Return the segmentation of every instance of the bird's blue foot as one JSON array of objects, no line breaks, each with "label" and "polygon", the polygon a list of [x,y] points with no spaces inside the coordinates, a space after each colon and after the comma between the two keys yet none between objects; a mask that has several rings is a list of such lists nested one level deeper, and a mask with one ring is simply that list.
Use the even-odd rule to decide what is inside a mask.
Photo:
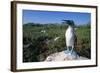
[{"label": "bird's blue foot", "polygon": [[73,47],[70,52],[71,52],[71,55],[73,53],[74,49]]},{"label": "bird's blue foot", "polygon": [[70,51],[68,47],[67,50],[64,51],[65,54],[68,54]]}]

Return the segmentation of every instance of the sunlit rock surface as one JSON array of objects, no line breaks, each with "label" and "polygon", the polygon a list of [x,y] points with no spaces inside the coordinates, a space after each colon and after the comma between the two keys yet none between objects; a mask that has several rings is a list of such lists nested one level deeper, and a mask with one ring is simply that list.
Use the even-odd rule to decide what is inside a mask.
[{"label": "sunlit rock surface", "polygon": [[62,61],[75,60],[88,60],[88,58],[84,57],[78,55],[76,51],[71,52],[67,50],[64,51],[55,53],[48,56],[45,61],[49,62],[52,61]]}]

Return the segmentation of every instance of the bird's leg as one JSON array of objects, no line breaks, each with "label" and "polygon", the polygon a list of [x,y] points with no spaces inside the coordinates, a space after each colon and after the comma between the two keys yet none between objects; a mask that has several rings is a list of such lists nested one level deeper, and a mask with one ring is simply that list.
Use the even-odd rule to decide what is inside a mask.
[{"label": "bird's leg", "polygon": [[72,46],[71,53],[74,51],[74,46]]},{"label": "bird's leg", "polygon": [[64,51],[66,55],[67,54],[69,53],[69,51],[70,47],[68,46],[67,45],[67,50]]},{"label": "bird's leg", "polygon": [[67,51],[70,51],[70,47],[68,45],[67,47]]}]

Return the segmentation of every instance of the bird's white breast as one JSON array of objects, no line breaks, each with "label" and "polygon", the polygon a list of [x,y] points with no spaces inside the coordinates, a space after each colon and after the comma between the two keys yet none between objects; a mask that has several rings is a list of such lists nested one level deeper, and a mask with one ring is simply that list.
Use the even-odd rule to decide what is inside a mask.
[{"label": "bird's white breast", "polygon": [[73,36],[75,36],[74,32],[75,32],[73,28],[69,26],[67,30],[66,31],[65,35],[66,39],[66,45],[69,46],[73,46],[74,44],[75,37]]}]

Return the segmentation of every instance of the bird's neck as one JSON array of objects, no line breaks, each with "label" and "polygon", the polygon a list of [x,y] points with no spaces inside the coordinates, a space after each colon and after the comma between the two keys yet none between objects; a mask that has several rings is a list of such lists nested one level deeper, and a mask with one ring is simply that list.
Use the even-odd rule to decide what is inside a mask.
[{"label": "bird's neck", "polygon": [[74,32],[74,28],[72,26],[68,26],[68,29],[65,31],[70,32]]},{"label": "bird's neck", "polygon": [[68,26],[68,28],[73,29],[73,27],[72,26]]}]

